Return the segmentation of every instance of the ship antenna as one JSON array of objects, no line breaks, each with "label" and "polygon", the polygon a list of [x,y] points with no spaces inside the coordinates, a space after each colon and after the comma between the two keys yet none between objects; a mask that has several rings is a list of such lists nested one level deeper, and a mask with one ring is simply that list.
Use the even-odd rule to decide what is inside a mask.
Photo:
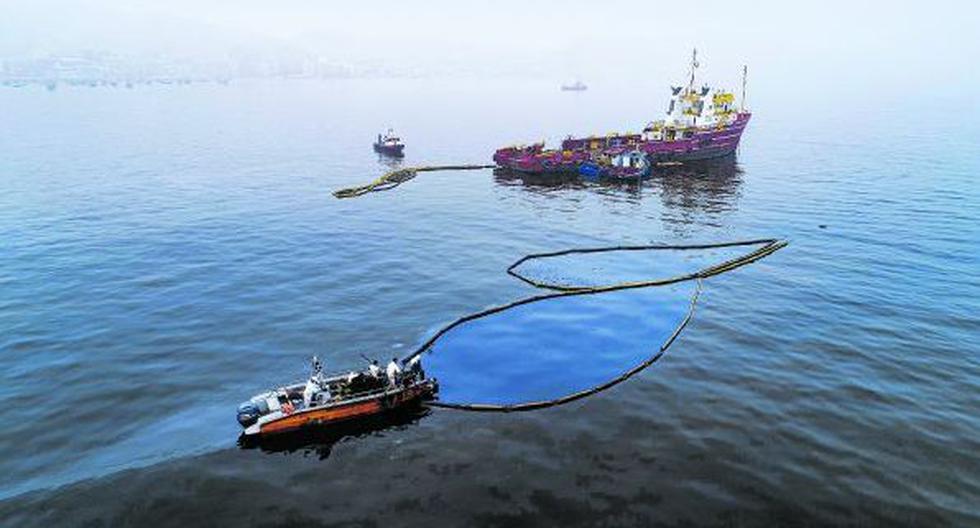
[{"label": "ship antenna", "polygon": [[745,100],[747,72],[747,65],[743,65],[742,87],[741,104],[741,111],[745,112]]}]

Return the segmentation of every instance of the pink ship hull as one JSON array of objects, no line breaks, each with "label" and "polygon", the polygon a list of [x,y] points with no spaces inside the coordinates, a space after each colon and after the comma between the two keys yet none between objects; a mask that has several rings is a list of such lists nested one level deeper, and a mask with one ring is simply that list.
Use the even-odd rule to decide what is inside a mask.
[{"label": "pink ship hull", "polygon": [[576,172],[581,164],[590,161],[604,150],[616,148],[634,148],[646,153],[651,163],[670,161],[684,162],[722,157],[732,154],[738,146],[742,133],[751,117],[751,112],[741,112],[731,124],[721,127],[698,129],[688,138],[671,140],[643,141],[639,134],[631,134],[586,138],[570,138],[563,141],[561,150],[544,150],[542,143],[526,147],[510,147],[498,149],[493,156],[494,162],[504,168],[527,173],[543,173]]}]

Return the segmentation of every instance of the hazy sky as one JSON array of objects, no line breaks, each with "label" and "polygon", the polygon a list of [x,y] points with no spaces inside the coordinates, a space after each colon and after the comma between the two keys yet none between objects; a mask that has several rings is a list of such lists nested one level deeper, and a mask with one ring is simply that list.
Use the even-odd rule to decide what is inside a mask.
[{"label": "hazy sky", "polygon": [[695,45],[701,50],[706,66],[715,66],[719,77],[736,77],[739,64],[748,63],[756,77],[791,75],[802,82],[855,83],[947,83],[977,87],[974,62],[980,55],[980,9],[972,2],[885,2],[829,1],[804,4],[784,0],[760,2],[556,1],[414,1],[188,0],[0,0],[0,56],[96,49],[139,53],[154,52],[207,57],[224,55],[233,50],[302,50],[340,60],[377,60],[428,67],[465,63],[477,69],[536,71],[560,77],[618,75],[627,77],[675,72]]}]

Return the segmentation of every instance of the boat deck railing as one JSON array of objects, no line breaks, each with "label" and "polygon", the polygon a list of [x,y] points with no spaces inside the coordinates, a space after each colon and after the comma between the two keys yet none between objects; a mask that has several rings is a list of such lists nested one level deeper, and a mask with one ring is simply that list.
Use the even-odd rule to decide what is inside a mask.
[{"label": "boat deck railing", "polygon": [[407,385],[404,383],[404,379],[400,380],[398,385],[393,387],[388,383],[387,379],[382,379],[382,386],[352,393],[338,394],[331,393],[331,399],[319,405],[312,405],[308,408],[300,409],[303,410],[326,407],[334,405],[361,401],[379,396],[389,395],[398,393],[424,382],[424,379],[416,380]]}]

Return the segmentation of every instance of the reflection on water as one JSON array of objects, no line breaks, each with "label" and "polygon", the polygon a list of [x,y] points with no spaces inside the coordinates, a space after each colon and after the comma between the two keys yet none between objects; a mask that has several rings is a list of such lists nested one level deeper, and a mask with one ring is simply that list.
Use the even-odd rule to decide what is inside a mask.
[{"label": "reflection on water", "polygon": [[494,179],[497,184],[504,186],[524,187],[527,191],[543,194],[555,189],[582,189],[586,187],[584,180],[575,174],[567,173],[545,174],[530,174],[503,168],[495,168],[493,172]]},{"label": "reflection on water", "polygon": [[718,217],[725,213],[736,209],[742,182],[742,171],[733,155],[718,159],[687,163],[681,166],[660,168],[651,176],[649,184],[658,189],[664,206],[662,217],[664,224],[673,229],[682,228],[689,225],[696,219],[707,225],[718,225]]},{"label": "reflection on water", "polygon": [[494,180],[498,185],[522,188],[531,193],[546,195],[559,190],[573,190],[591,189],[598,194],[640,199],[645,191],[653,190],[659,194],[664,205],[663,220],[669,226],[679,224],[689,224],[693,218],[708,219],[709,226],[713,221],[712,217],[736,209],[742,181],[742,171],[733,154],[722,158],[684,163],[683,165],[657,167],[649,177],[641,181],[587,180],[575,174],[530,174],[504,169],[494,169]]},{"label": "reflection on water", "polygon": [[[661,170],[639,186],[503,175],[434,173],[383,195],[338,202],[328,191],[368,180],[384,171],[370,145],[383,116],[412,134],[406,164],[483,161],[503,142],[596,127],[633,113],[646,88],[620,82],[621,97],[593,97],[589,105],[557,103],[553,83],[386,79],[369,81],[244,83],[215,90],[202,86],[129,92],[1,90],[0,273],[0,524],[13,526],[199,524],[318,524],[577,525],[857,524],[978,525],[978,364],[969,346],[980,327],[977,156],[972,156],[979,120],[938,121],[933,117],[976,107],[929,97],[896,113],[875,99],[814,97],[807,111],[771,102],[749,129],[738,167],[733,160]],[[234,405],[318,354],[338,364],[354,364],[360,351],[407,346],[456,316],[530,293],[502,271],[520,255],[568,247],[716,241],[773,234],[791,239],[792,249],[709,283],[692,324],[657,368],[596,398],[542,412],[492,416],[444,412],[398,431],[386,428],[349,443],[338,435],[287,442],[275,456],[235,448]],[[637,354],[646,358],[657,339],[617,315],[640,318],[653,306],[640,293],[595,299],[595,306],[565,305],[546,323],[554,332],[537,337],[513,312],[486,333],[504,330],[515,338],[555,337],[570,344],[503,352],[523,362],[558,359],[547,352],[603,348],[579,341],[560,315],[600,317],[598,330],[624,331],[631,348],[608,347],[617,357],[573,356],[562,365],[580,369],[530,380],[576,382],[596,364],[626,369]],[[468,331],[475,354],[456,347],[441,356],[457,373],[469,360],[489,384],[494,370],[519,369]],[[870,116],[842,140],[838,116]],[[946,133],[922,135],[921,120]],[[576,275],[601,277],[583,262]]]},{"label": "reflection on water", "polygon": [[289,453],[300,452],[306,454],[315,453],[320,460],[328,459],[334,446],[341,442],[371,436],[384,436],[386,432],[404,429],[419,422],[423,418],[431,413],[430,409],[421,405],[402,408],[382,414],[371,416],[351,422],[323,427],[316,427],[296,432],[283,434],[267,438],[249,438],[242,435],[237,442],[241,449],[259,449],[268,453]]},{"label": "reflection on water", "polygon": [[400,157],[393,156],[382,153],[377,153],[377,160],[379,164],[389,171],[398,169],[402,167],[404,158]]}]

